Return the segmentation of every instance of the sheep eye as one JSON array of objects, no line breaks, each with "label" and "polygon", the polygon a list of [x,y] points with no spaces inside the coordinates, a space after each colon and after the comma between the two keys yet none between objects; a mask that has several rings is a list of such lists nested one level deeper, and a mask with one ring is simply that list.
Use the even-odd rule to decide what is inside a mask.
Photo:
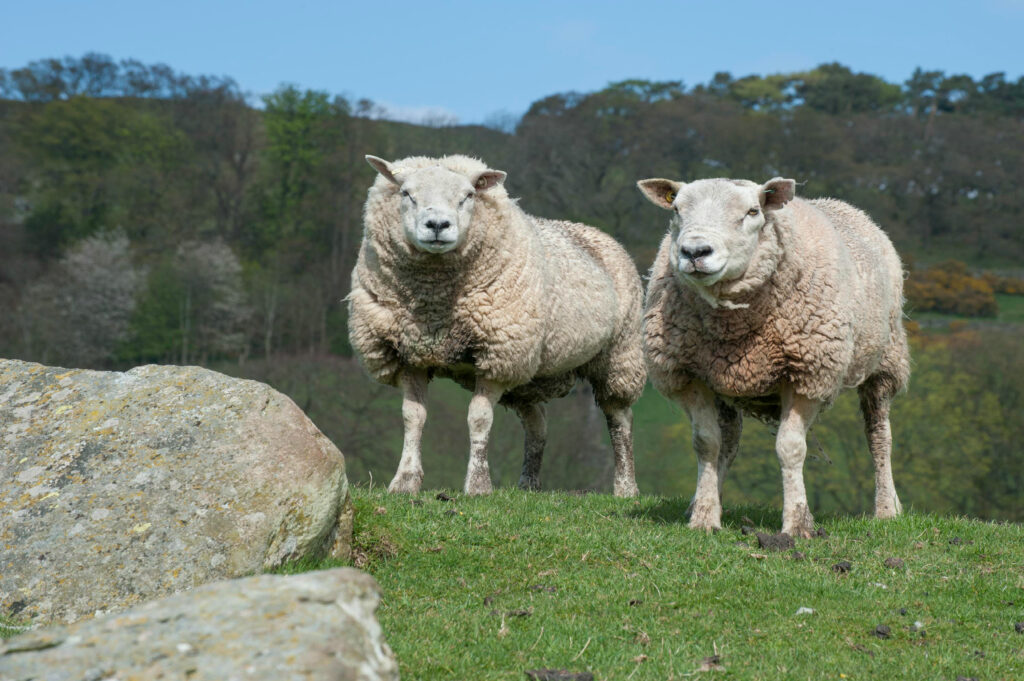
[{"label": "sheep eye", "polygon": [[755,216],[759,214],[760,210],[757,208],[751,208],[747,213],[747,215],[751,216]]}]

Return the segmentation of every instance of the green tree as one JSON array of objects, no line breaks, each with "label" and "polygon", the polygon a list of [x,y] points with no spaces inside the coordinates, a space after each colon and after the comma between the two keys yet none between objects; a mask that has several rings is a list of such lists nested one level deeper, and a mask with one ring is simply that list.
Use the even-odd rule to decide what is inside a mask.
[{"label": "green tree", "polygon": [[796,96],[800,98],[807,107],[833,115],[857,113],[873,111],[889,111],[903,99],[900,87],[869,74],[855,73],[846,66],[834,62],[821,65],[811,71],[799,75],[794,78]]},{"label": "green tree", "polygon": [[304,220],[308,214],[305,210],[307,200],[314,197],[317,186],[316,175],[330,146],[337,142],[336,131],[330,124],[335,116],[347,113],[334,106],[326,92],[309,90],[301,91],[290,84],[263,98],[265,109],[263,119],[267,142],[263,153],[266,160],[268,185],[264,203],[264,216],[269,233],[265,236],[271,241],[302,230]]},{"label": "green tree", "polygon": [[775,110],[783,107],[791,101],[791,95],[789,91],[790,79],[786,76],[778,74],[763,77],[755,75],[748,76],[734,81],[729,85],[729,97],[741,103],[744,107],[760,110]]},{"label": "green tree", "polygon": [[57,100],[44,104],[40,110],[29,109],[22,111],[17,124],[17,142],[20,152],[32,160],[29,187],[32,210],[26,220],[26,227],[32,244],[39,254],[55,255],[60,247],[111,225],[130,225],[129,237],[139,236],[161,216],[161,202],[167,195],[167,186],[160,181],[167,178],[169,169],[180,162],[181,135],[157,115],[129,107],[112,100],[75,97],[66,101]]}]

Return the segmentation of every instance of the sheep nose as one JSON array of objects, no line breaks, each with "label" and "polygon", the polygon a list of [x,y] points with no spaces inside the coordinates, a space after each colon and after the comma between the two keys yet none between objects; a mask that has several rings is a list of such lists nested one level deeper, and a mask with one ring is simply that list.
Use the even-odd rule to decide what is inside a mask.
[{"label": "sheep nose", "polygon": [[430,229],[435,232],[435,234],[439,233],[450,226],[450,221],[446,220],[430,220],[426,222],[426,227]]},{"label": "sheep nose", "polygon": [[712,246],[704,245],[689,248],[686,246],[681,246],[680,250],[683,256],[692,261],[696,260],[696,259],[710,255],[713,251]]}]

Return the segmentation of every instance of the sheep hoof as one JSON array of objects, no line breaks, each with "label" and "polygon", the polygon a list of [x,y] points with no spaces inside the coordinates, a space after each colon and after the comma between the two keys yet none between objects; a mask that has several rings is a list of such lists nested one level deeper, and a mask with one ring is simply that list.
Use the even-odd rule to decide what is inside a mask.
[{"label": "sheep hoof", "polygon": [[784,518],[782,532],[796,538],[803,538],[808,539],[816,536],[814,526],[814,520],[808,508],[804,505],[800,505],[788,513],[784,513]]},{"label": "sheep hoof", "polygon": [[532,477],[522,476],[519,480],[518,485],[519,489],[526,491],[538,491],[542,488],[538,477]]},{"label": "sheep hoof", "polygon": [[422,472],[418,473],[414,472],[399,472],[395,477],[390,484],[388,488],[389,493],[395,494],[400,493],[411,494],[415,494],[419,492],[422,484]]},{"label": "sheep hoof", "polygon": [[490,477],[488,471],[484,470],[473,473],[467,478],[465,486],[465,493],[472,496],[479,495],[486,495],[491,493],[493,489]]},{"label": "sheep hoof", "polygon": [[814,537],[815,533],[811,530],[800,527],[801,528],[793,527],[789,528],[783,527],[782,533],[790,536],[794,538],[798,538],[809,539]]},{"label": "sheep hoof", "polygon": [[721,507],[715,504],[698,502],[694,504],[690,517],[689,526],[692,529],[704,530],[708,533],[721,530]]}]

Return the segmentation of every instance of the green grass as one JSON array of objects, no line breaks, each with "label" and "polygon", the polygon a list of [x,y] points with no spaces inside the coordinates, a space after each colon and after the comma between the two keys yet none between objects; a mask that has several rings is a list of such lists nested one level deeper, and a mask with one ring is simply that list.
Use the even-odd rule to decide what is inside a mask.
[{"label": "green grass", "polygon": [[[844,517],[819,517],[829,537],[796,542],[805,559],[796,560],[790,552],[768,554],[740,530],[745,515],[760,528],[774,533],[781,526],[778,511],[727,507],[724,530],[711,536],[686,528],[685,500],[650,497],[627,501],[609,496],[500,490],[489,497],[437,501],[433,491],[411,498],[356,488],[356,560],[377,578],[385,594],[378,615],[405,679],[524,679],[524,670],[544,667],[593,672],[596,679],[679,679],[697,673],[705,657],[718,653],[724,669],[713,678],[762,679],[954,679],[959,675],[989,680],[1019,678],[1024,667],[1024,637],[1013,629],[1024,617],[1024,527],[910,513],[894,521]],[[837,575],[831,567],[842,559],[853,564],[849,575]],[[879,623],[891,627],[891,638],[883,640],[872,634]],[[888,556],[903,559],[906,567],[894,569],[883,565]],[[814,615],[795,615],[799,607],[813,608]],[[915,621],[921,621],[925,634],[910,630]]]},{"label": "green grass", "polygon": [[1006,323],[1024,323],[1024,295],[1000,294],[995,294],[999,311],[996,320]]},{"label": "green grass", "polygon": [[25,631],[29,628],[26,623],[18,619],[5,616],[0,616],[0,640],[10,638]]}]

